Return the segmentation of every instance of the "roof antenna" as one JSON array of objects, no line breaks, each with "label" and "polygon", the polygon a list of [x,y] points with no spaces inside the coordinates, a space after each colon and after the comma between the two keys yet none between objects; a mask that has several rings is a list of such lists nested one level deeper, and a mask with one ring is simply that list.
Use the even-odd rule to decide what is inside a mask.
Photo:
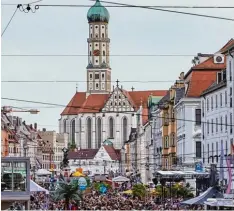
[{"label": "roof antenna", "polygon": [[78,83],[76,83],[76,92],[78,92]]}]

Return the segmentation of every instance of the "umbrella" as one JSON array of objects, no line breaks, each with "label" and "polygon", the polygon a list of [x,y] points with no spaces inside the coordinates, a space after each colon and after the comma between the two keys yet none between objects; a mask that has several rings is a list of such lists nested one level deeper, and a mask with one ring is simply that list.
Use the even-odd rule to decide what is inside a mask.
[{"label": "umbrella", "polygon": [[74,177],[84,177],[85,175],[77,171],[71,175]]}]

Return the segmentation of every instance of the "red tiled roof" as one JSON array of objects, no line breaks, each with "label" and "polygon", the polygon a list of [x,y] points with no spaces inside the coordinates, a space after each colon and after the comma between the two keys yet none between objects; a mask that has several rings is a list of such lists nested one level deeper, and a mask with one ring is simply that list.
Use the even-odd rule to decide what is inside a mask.
[{"label": "red tiled roof", "polygon": [[188,84],[188,89],[186,93],[186,97],[199,97],[203,91],[207,89],[215,80],[216,82],[216,75],[219,70],[214,71],[209,70],[205,71],[196,71],[194,70],[191,74]]},{"label": "red tiled roof", "polygon": [[221,64],[217,63],[219,64],[214,63],[214,59],[213,56],[203,62],[191,68],[193,70],[198,70],[211,69],[209,70],[216,69],[220,69],[218,70],[226,68],[226,56],[225,59],[224,63],[219,63]]},{"label": "red tiled roof", "polygon": [[76,152],[70,151],[68,154],[68,159],[93,159],[97,153],[99,149],[81,149]]},{"label": "red tiled roof", "polygon": [[115,148],[112,146],[104,146],[105,149],[107,153],[108,153],[112,160],[120,160],[121,156],[120,154],[120,150],[113,149]]},{"label": "red tiled roof", "polygon": [[149,90],[145,91],[132,91],[128,92],[131,97],[131,98],[133,101],[137,109],[142,105],[145,109],[147,107],[148,99],[148,98],[150,95],[157,96],[162,96],[166,95],[167,91],[168,90]]},{"label": "red tiled roof", "polygon": [[220,52],[226,51],[230,46],[234,44],[234,40],[232,37],[220,50]]},{"label": "red tiled roof", "polygon": [[86,98],[86,92],[76,92],[76,93],[66,107],[61,114],[62,115],[74,115],[78,113],[78,111],[81,107],[84,102],[85,102]]},{"label": "red tiled roof", "polygon": [[90,95],[89,95],[85,102],[82,104],[81,109],[78,110],[78,113],[96,113],[100,112],[100,111],[104,106],[110,95],[111,94],[92,94]]}]

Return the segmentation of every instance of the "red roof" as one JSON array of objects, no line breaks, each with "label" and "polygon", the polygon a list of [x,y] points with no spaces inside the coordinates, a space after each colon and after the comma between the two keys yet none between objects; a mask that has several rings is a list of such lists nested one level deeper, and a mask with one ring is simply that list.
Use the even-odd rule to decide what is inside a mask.
[{"label": "red roof", "polygon": [[114,149],[114,147],[112,146],[104,146],[104,147],[106,151],[109,155],[112,160],[120,160],[121,156],[120,154],[120,150]]},{"label": "red roof", "polygon": [[210,69],[210,70],[214,69],[218,70],[217,69],[221,70],[219,69],[225,69],[226,67],[226,56],[225,59],[224,63],[218,64],[220,63],[216,64],[218,63],[214,63],[214,59],[213,56],[203,62],[191,68],[193,70],[199,70]]},{"label": "red roof", "polygon": [[81,109],[78,110],[78,113],[96,113],[100,112],[100,111],[104,106],[106,102],[109,98],[110,94],[93,94],[89,95],[85,102],[82,104]]},{"label": "red roof", "polygon": [[68,159],[93,159],[97,153],[98,151],[98,149],[81,149],[76,152],[74,152],[72,151],[68,152]]},{"label": "red roof", "polygon": [[220,52],[226,51],[228,48],[234,44],[234,40],[232,37],[220,50]]},{"label": "red roof", "polygon": [[218,71],[219,70],[215,71],[214,70],[212,71],[209,70],[205,71],[196,71],[194,70],[191,74],[190,80],[189,81],[188,88],[186,93],[186,97],[199,97],[202,93],[205,90],[213,83],[216,81],[216,75]]},{"label": "red roof", "polygon": [[76,92],[72,99],[71,100],[61,114],[62,115],[74,115],[78,113],[78,111],[81,107],[84,102],[85,102],[86,98],[86,92]]},{"label": "red roof", "polygon": [[[104,107],[110,96],[110,94],[91,94],[86,98],[86,93],[84,92],[77,92],[73,97],[71,101],[69,102],[67,106],[61,114],[62,115],[75,115],[79,113],[98,113]],[[157,90],[137,91],[131,91],[129,92],[125,90],[122,90],[124,95],[128,98],[129,102],[134,106],[135,110],[139,109],[140,106],[147,107],[148,98],[150,95],[157,96],[163,96],[165,95],[167,91],[165,90]]]}]

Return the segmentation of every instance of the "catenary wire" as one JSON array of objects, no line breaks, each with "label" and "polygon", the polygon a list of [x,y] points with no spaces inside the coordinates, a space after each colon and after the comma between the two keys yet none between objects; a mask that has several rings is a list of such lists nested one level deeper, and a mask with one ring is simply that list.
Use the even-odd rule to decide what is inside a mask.
[{"label": "catenary wire", "polygon": [[2,37],[8,28],[14,17],[19,8],[19,7],[18,5],[14,12],[7,24],[2,33],[1,32],[1,37]]},{"label": "catenary wire", "polygon": [[[90,113],[93,113],[93,111],[97,111],[99,113],[119,113],[130,114],[134,114],[137,112],[133,111],[118,111],[120,112],[114,111],[99,111],[101,110],[94,107],[90,107],[86,106],[85,107],[79,106],[71,106],[59,104],[51,103],[36,101],[26,100],[11,98],[2,97],[1,99],[4,100],[6,100],[20,102],[24,102],[36,104],[48,105],[61,107],[68,108],[72,108],[88,110],[88,109],[91,110]],[[222,126],[226,125],[224,126],[234,127],[234,125],[232,124],[215,123],[211,124],[210,122],[198,121],[202,124],[220,125]],[[171,118],[169,117],[165,119],[172,120],[173,119],[181,121],[190,122],[197,122],[194,120],[183,119],[177,118]],[[159,118],[164,119],[166,118],[164,117],[157,117]],[[143,114],[140,116],[147,116],[148,118],[148,115],[143,115]],[[155,104],[159,106],[161,105],[159,104]]]},{"label": "catenary wire", "polygon": [[[173,13],[185,15],[196,16],[200,17],[209,18],[224,20],[229,21],[234,21],[234,19],[223,17],[214,16],[201,14],[185,12],[173,10],[163,9],[158,8],[146,7],[142,6],[134,5],[119,3],[108,1],[100,1],[100,2],[112,4],[116,5],[129,6],[139,8],[154,10],[159,11]],[[95,0],[91,0],[89,1],[93,1]]]}]

